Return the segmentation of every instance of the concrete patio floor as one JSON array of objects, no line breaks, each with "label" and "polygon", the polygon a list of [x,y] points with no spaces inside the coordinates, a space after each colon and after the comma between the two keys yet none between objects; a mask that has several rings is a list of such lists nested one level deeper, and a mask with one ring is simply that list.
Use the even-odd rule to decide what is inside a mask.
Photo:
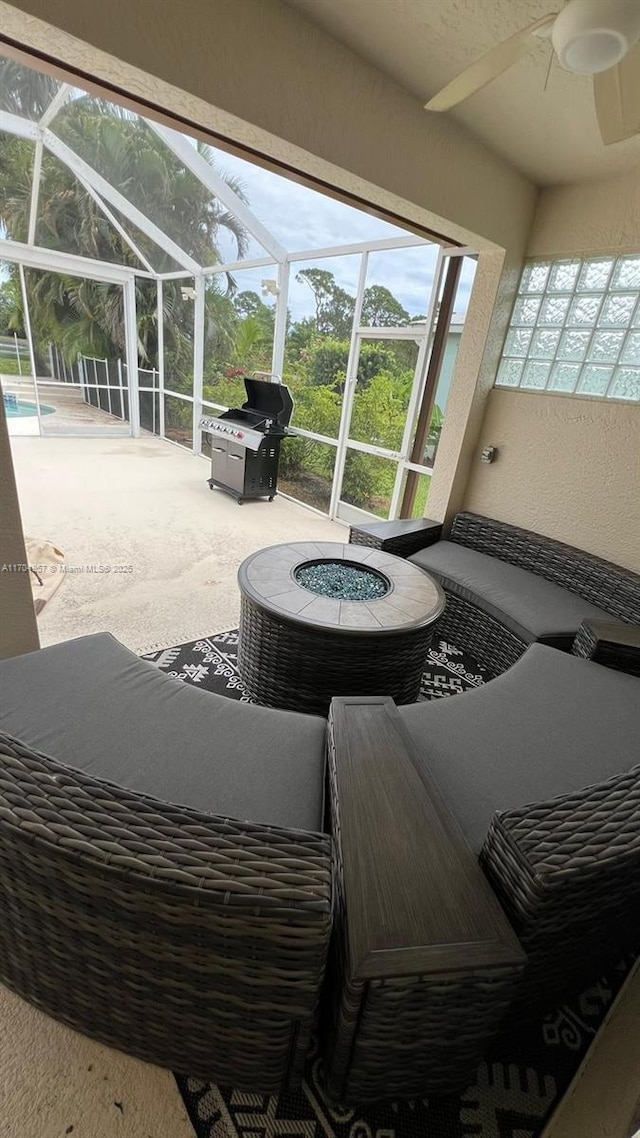
[{"label": "concrete patio floor", "polygon": [[208,488],[209,463],[170,443],[148,436],[141,438],[39,438],[15,437],[11,439],[24,531],[30,536],[49,540],[66,554],[64,580],[37,620],[43,646],[106,629],[136,653],[190,640],[237,625],[240,604],[235,574],[241,561],[256,549],[276,543],[300,540],[348,541],[348,529],[282,497],[238,505],[229,495]]}]

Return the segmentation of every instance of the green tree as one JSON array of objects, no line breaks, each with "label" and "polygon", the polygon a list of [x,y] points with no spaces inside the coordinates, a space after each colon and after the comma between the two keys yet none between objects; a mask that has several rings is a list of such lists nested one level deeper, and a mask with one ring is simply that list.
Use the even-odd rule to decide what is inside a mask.
[{"label": "green tree", "polygon": [[[294,485],[304,482],[307,496],[320,508],[326,508],[328,491],[333,474],[335,452],[333,448],[302,437],[287,439],[281,451],[280,470],[284,481],[292,480]],[[327,386],[313,387],[298,379],[289,380],[295,404],[294,425],[331,437],[336,435],[339,427],[341,410],[341,396]]]},{"label": "green tree", "polygon": [[[307,284],[313,293],[315,302],[315,316],[313,324],[308,318],[300,323],[310,338],[313,332],[340,340],[350,338],[355,308],[355,299],[336,283],[335,277],[330,271],[316,268],[300,270],[295,280]],[[405,326],[411,322],[410,314],[386,286],[373,285],[364,290],[361,323],[368,327],[392,327]]]},{"label": "green tree", "polygon": [[236,334],[235,353],[239,363],[243,363],[245,356],[253,368],[267,369],[270,365],[275,323],[275,306],[266,304],[255,291],[245,291],[233,296],[234,309],[240,318]]},{"label": "green tree", "polygon": [[306,317],[299,321],[293,323],[287,336],[286,349],[287,358],[291,361],[297,361],[304,358],[304,355],[317,337],[317,332],[314,318]]},{"label": "green tree", "polygon": [[[342,390],[348,363],[350,344],[348,340],[338,340],[331,337],[315,337],[306,354],[310,382],[316,385],[335,384]],[[365,387],[375,375],[384,370],[394,370],[395,358],[393,348],[381,344],[362,342],[360,349],[358,367],[358,384]]]},{"label": "green tree", "polygon": [[23,320],[23,308],[21,292],[18,280],[15,276],[11,276],[0,285],[0,335],[11,336],[16,333],[20,336],[24,335]]},{"label": "green tree", "polygon": [[355,303],[354,298],[338,285],[333,274],[326,270],[312,268],[301,270],[296,276],[296,280],[307,284],[313,293],[315,302],[315,322],[317,332],[339,338],[349,337],[351,330]]},{"label": "green tree", "polygon": [[10,59],[1,59],[0,64],[0,99],[1,109],[17,114],[32,120],[39,120],[42,116],[60,87],[58,80],[46,75],[33,71]]},{"label": "green tree", "polygon": [[361,441],[395,450],[400,450],[413,377],[409,371],[400,376],[385,372],[381,372],[373,378],[366,388],[358,390],[355,395],[351,423],[351,436]]},{"label": "green tree", "polygon": [[273,306],[267,305],[255,291],[247,290],[235,294],[233,298],[234,307],[240,318],[254,317],[273,327],[274,321],[274,310]]},{"label": "green tree", "polygon": [[406,326],[410,321],[410,315],[407,311],[387,287],[379,285],[372,285],[366,289],[363,295],[362,324],[367,327],[381,327]]},{"label": "green tree", "polygon": [[265,347],[268,351],[268,340],[263,326],[258,318],[254,316],[248,316],[238,324],[235,341],[235,354],[239,365],[246,370],[260,369],[265,362]]}]

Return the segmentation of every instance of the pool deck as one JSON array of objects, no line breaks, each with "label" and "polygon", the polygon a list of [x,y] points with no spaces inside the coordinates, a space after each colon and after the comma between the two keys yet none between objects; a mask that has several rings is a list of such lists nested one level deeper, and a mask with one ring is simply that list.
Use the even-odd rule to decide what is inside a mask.
[{"label": "pool deck", "polygon": [[[120,421],[104,411],[85,402],[77,386],[53,383],[49,380],[38,378],[38,397],[41,403],[54,409],[54,414],[43,416],[42,422],[43,436],[50,437],[64,436],[129,437],[129,423]],[[0,382],[4,394],[15,394],[21,400],[36,405],[36,394],[31,377],[3,376],[0,370]],[[22,417],[7,417],[9,436],[38,437],[39,432],[37,415]]]}]

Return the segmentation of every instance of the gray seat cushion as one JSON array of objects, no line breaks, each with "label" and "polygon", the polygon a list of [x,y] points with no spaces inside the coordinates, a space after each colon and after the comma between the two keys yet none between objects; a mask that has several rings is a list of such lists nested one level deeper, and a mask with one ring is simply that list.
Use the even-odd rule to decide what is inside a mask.
[{"label": "gray seat cushion", "polygon": [[542,645],[533,644],[510,670],[475,691],[444,699],[402,707],[398,710],[415,744],[419,763],[425,763],[474,850],[481,848],[494,812],[544,800],[575,791],[629,769],[640,762],[640,678],[633,677]]},{"label": "gray seat cushion", "polygon": [[252,706],[202,691],[163,674],[152,663],[139,659],[107,633],[74,640],[0,662],[0,730],[58,760],[95,777],[177,804],[252,822],[317,831],[323,830],[323,793],[326,723],[322,718]]},{"label": "gray seat cushion", "polygon": [[569,647],[584,618],[611,620],[609,614],[567,590],[531,572],[457,543],[441,541],[412,555],[410,560],[433,576],[446,591],[461,597],[495,618],[525,643],[541,640],[563,647]]}]

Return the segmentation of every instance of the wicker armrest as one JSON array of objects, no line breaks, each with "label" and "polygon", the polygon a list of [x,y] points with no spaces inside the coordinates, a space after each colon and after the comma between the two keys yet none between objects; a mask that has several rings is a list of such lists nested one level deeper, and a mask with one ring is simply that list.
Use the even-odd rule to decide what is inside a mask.
[{"label": "wicker armrest", "polygon": [[286,1078],[300,1076],[315,1017],[332,923],[331,840],[327,835],[270,827],[211,815],[166,803],[91,777],[0,734],[0,966],[0,980],[54,1016],[103,1041],[168,1068],[253,1089],[277,1090]]},{"label": "wicker armrest", "polygon": [[640,766],[577,792],[495,815],[479,859],[530,959],[517,997],[521,1008],[538,1012],[598,973],[622,949],[634,944],[640,934]]},{"label": "wicker armrest", "polygon": [[328,1079],[331,1092],[343,1102],[446,1091],[463,1085],[496,1028],[524,964],[524,954],[474,857],[434,786],[425,780],[412,756],[412,743],[392,700],[378,697],[333,699],[330,717],[330,769],[332,816],[336,862],[337,930],[331,964],[332,984]]},{"label": "wicker armrest", "polygon": [[572,650],[575,655],[600,663],[608,667],[635,675],[640,676],[640,625],[632,625],[615,622],[588,620],[583,622],[576,636]]}]

